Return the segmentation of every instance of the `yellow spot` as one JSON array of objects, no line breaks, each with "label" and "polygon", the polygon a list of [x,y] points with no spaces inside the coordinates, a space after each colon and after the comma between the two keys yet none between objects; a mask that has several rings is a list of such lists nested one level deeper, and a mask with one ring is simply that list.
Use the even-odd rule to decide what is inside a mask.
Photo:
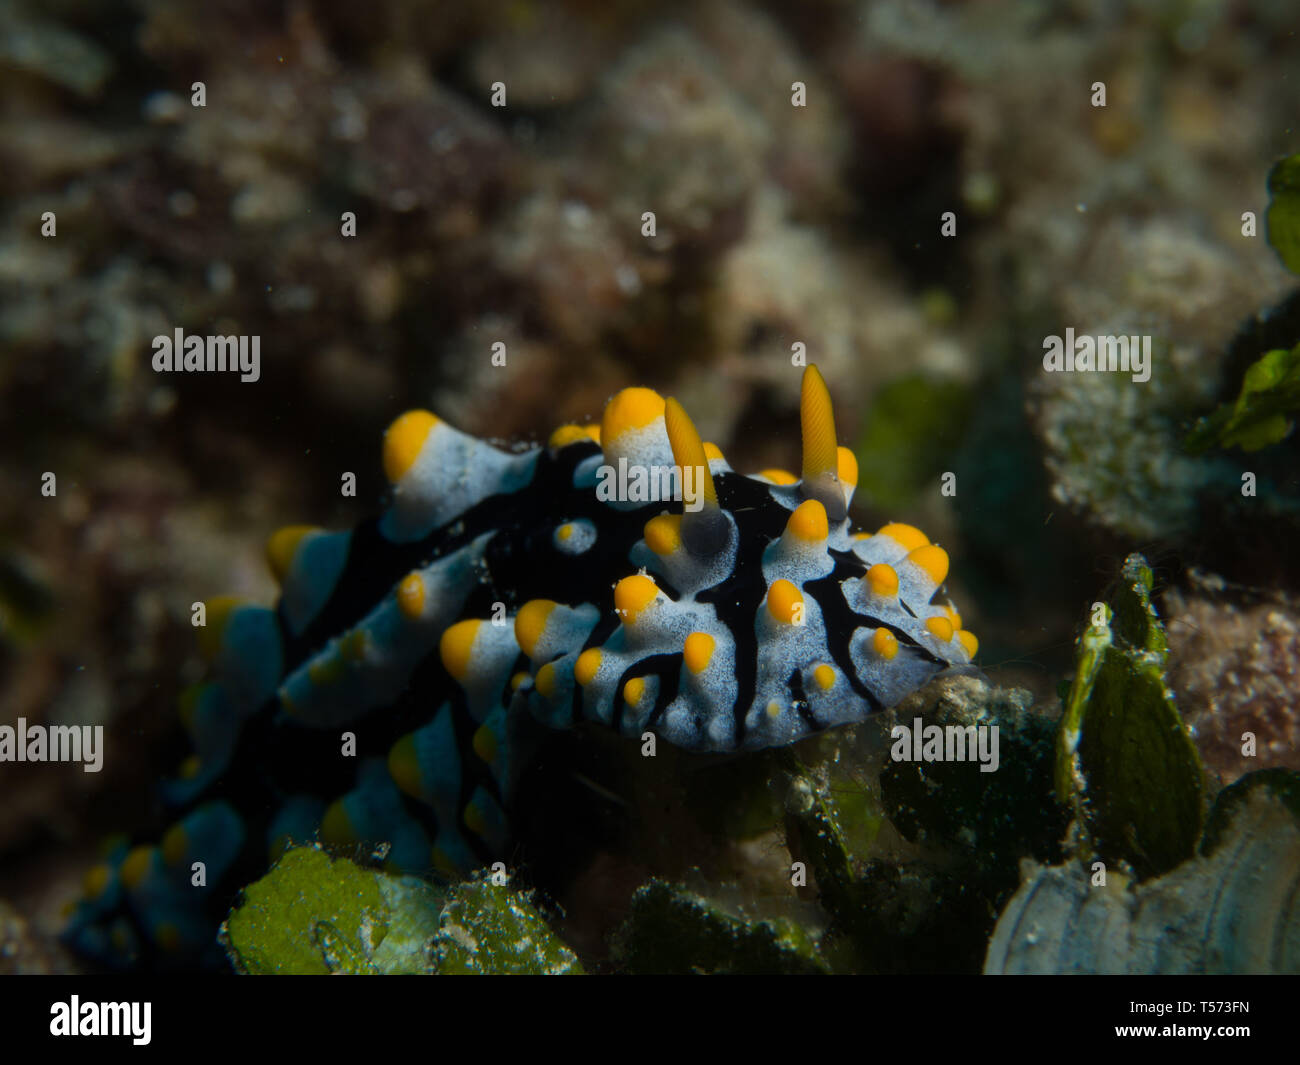
[{"label": "yellow spot", "polygon": [[331,803],[323,815],[319,831],[321,840],[328,844],[339,846],[357,842],[355,832],[342,799],[338,799]]},{"label": "yellow spot", "polygon": [[112,880],[112,871],[109,865],[101,863],[90,868],[86,873],[83,879],[83,894],[90,899],[96,899],[106,891]]},{"label": "yellow spot", "polygon": [[649,577],[642,575],[634,575],[620,580],[615,587],[614,598],[616,611],[626,624],[630,625],[635,623],[637,617],[658,597],[659,589]]},{"label": "yellow spot", "polygon": [[884,535],[890,537],[906,551],[910,551],[928,544],[929,540],[921,531],[913,526],[901,523],[889,523],[881,528],[876,535]]},{"label": "yellow spot", "polygon": [[481,810],[476,802],[472,801],[466,805],[463,814],[463,821],[466,827],[476,835],[483,836],[487,829],[486,820]]},{"label": "yellow spot", "polygon": [[775,720],[781,716],[781,706],[775,701],[770,701],[766,708],[767,715],[770,719]]},{"label": "yellow spot", "polygon": [[549,617],[558,604],[554,601],[545,599],[534,599],[525,603],[517,613],[514,624],[515,638],[520,647],[529,658],[533,659],[536,647],[545,631]]},{"label": "yellow spot", "polygon": [[585,687],[592,683],[598,673],[602,657],[601,648],[593,647],[582,652],[578,657],[575,664],[575,677],[580,685]]},{"label": "yellow spot", "polygon": [[885,597],[891,597],[897,595],[899,583],[897,573],[892,566],[883,563],[879,563],[869,568],[866,575],[869,588],[873,595]]},{"label": "yellow spot", "polygon": [[840,446],[837,451],[837,471],[840,481],[851,488],[856,487],[859,475],[859,467],[853,451],[846,447]]},{"label": "yellow spot", "polygon": [[530,679],[530,674],[524,671],[515,673],[510,680],[511,691],[516,691],[527,681]]},{"label": "yellow spot", "polygon": [[824,663],[816,666],[813,672],[814,680],[822,690],[828,690],[834,686],[836,679],[836,674],[834,669],[830,666]]},{"label": "yellow spot", "polygon": [[628,680],[624,686],[623,691],[623,697],[626,704],[635,707],[640,703],[645,691],[645,682],[643,678],[635,677]]},{"label": "yellow spot", "polygon": [[709,466],[709,461],[702,441],[691,419],[679,402],[674,398],[669,398],[665,404],[665,423],[675,462],[680,470],[684,486],[687,468],[693,468],[692,483],[701,495],[706,506],[717,507],[716,491]]},{"label": "yellow spot", "polygon": [[407,734],[394,743],[389,752],[387,760],[387,766],[390,776],[401,791],[414,798],[422,798],[424,793],[423,777],[413,734]]},{"label": "yellow spot", "polygon": [[180,764],[178,771],[178,775],[183,779],[193,779],[198,776],[201,768],[201,760],[197,754],[191,754],[184,759]]},{"label": "yellow spot", "polygon": [[951,622],[954,630],[960,630],[962,627],[962,620],[960,615],[956,609],[950,604],[944,604],[941,607]]},{"label": "yellow spot", "polygon": [[168,866],[175,866],[183,860],[188,848],[188,838],[183,824],[177,823],[170,828],[163,837],[161,849],[164,861]]},{"label": "yellow spot", "polygon": [[548,662],[539,669],[535,678],[535,688],[543,698],[549,700],[554,697],[556,689],[556,673],[554,664]]},{"label": "yellow spot", "polygon": [[956,635],[969,657],[974,658],[977,652],[979,644],[978,640],[972,632],[965,629],[957,631]]},{"label": "yellow spot", "polygon": [[419,456],[429,435],[438,423],[437,417],[427,410],[412,410],[401,415],[390,425],[385,434],[383,444],[383,466],[389,482],[396,485],[414,464]]},{"label": "yellow spot", "polygon": [[921,569],[938,585],[943,583],[949,571],[949,559],[947,553],[941,548],[936,545],[925,545],[909,552],[905,559]]},{"label": "yellow spot", "polygon": [[165,921],[158,924],[153,933],[153,940],[160,948],[169,953],[177,951],[182,946],[182,937],[179,929],[174,923]]},{"label": "yellow spot", "polygon": [[197,629],[197,635],[200,651],[209,662],[215,659],[221,650],[224,631],[232,613],[245,603],[243,599],[233,596],[218,596],[205,602],[205,625]]},{"label": "yellow spot", "polygon": [[932,635],[945,642],[950,641],[953,635],[953,627],[951,622],[945,617],[934,616],[929,618],[925,622],[925,627]]},{"label": "yellow spot", "polygon": [[859,531],[852,534],[852,538],[855,540],[863,540],[870,539],[872,534],[863,531]]},{"label": "yellow spot", "polygon": [[339,647],[340,655],[344,661],[356,663],[364,660],[369,644],[369,638],[365,630],[358,628],[353,630],[341,639]]},{"label": "yellow spot", "polygon": [[706,457],[710,462],[719,461],[725,461],[724,455],[720,448],[714,443],[706,441],[703,446]]},{"label": "yellow spot", "polygon": [[886,660],[892,660],[898,652],[899,644],[895,635],[884,627],[875,629],[872,639],[872,645],[875,652]]},{"label": "yellow spot", "polygon": [[548,446],[553,449],[561,449],[576,443],[592,441],[599,443],[599,426],[593,425],[580,425],[570,423],[559,427],[553,431],[548,441]]},{"label": "yellow spot", "polygon": [[318,686],[329,686],[341,679],[345,671],[344,663],[336,652],[329,652],[313,661],[308,665],[308,676],[312,684]]},{"label": "yellow spot", "polygon": [[197,683],[189,686],[182,692],[178,700],[178,715],[186,730],[192,732],[199,701],[205,687],[204,683]]},{"label": "yellow spot", "polygon": [[449,674],[458,681],[463,681],[469,674],[475,640],[481,624],[479,619],[468,619],[455,623],[444,632],[440,640],[440,657]]},{"label": "yellow spot", "polygon": [[820,543],[828,537],[828,520],[824,505],[813,498],[799,505],[791,514],[786,527],[792,536],[807,542]]},{"label": "yellow spot", "polygon": [[797,483],[798,477],[794,474],[781,468],[767,468],[759,472],[758,476],[762,477],[778,485],[788,485]]},{"label": "yellow spot", "polygon": [[767,607],[772,617],[778,621],[787,624],[794,624],[803,607],[803,599],[798,589],[790,581],[782,579],[776,581],[770,586],[767,598]]},{"label": "yellow spot", "polygon": [[402,579],[397,586],[396,598],[399,609],[403,616],[410,620],[418,620],[423,614],[426,592],[424,579],[420,573],[412,572]]},{"label": "yellow spot", "polygon": [[643,532],[647,546],[656,554],[662,557],[669,556],[681,547],[681,528],[682,516],[663,514],[651,519],[645,524]]},{"label": "yellow spot", "polygon": [[122,883],[129,889],[134,889],[142,883],[152,867],[153,858],[155,851],[154,847],[142,845],[131,850],[122,864],[119,874]]},{"label": "yellow spot", "polygon": [[713,636],[705,632],[693,632],[685,639],[683,655],[685,664],[692,673],[698,674],[707,668],[715,649],[716,642]]},{"label": "yellow spot", "polygon": [[483,762],[490,764],[495,761],[498,753],[497,737],[495,733],[488,725],[484,724],[477,729],[474,735],[472,743],[474,751]]},{"label": "yellow spot", "polygon": [[835,474],[838,468],[838,448],[831,401],[827,387],[815,365],[809,364],[803,374],[801,396],[801,424],[803,455],[802,473],[805,483],[825,474]]},{"label": "yellow spot", "polygon": [[600,438],[606,446],[612,445],[623,433],[644,428],[664,416],[665,401],[659,394],[650,389],[642,387],[630,387],[622,390],[609,401],[604,410],[600,430]]},{"label": "yellow spot", "polygon": [[559,541],[564,542],[570,539],[574,531],[574,527],[572,523],[565,523],[557,528],[556,532],[556,536]]},{"label": "yellow spot", "polygon": [[283,584],[286,578],[296,552],[301,541],[306,535],[318,531],[317,527],[309,525],[289,525],[279,529],[270,536],[266,544],[266,554],[269,566],[278,583]]}]

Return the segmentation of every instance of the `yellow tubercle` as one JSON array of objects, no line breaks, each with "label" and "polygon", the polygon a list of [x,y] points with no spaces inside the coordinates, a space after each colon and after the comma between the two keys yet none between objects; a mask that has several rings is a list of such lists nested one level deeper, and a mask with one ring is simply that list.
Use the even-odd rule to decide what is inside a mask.
[{"label": "yellow tubercle", "polygon": [[582,652],[576,660],[574,669],[575,677],[580,686],[585,687],[592,683],[598,673],[602,658],[601,648],[593,647]]},{"label": "yellow tubercle", "polygon": [[553,431],[548,440],[548,447],[558,450],[576,443],[592,441],[599,443],[599,425],[580,425],[571,423],[559,427]]},{"label": "yellow tubercle", "polygon": [[851,488],[855,488],[858,482],[859,470],[857,459],[852,450],[846,447],[840,446],[837,450],[837,472],[841,482]]},{"label": "yellow tubercle", "polygon": [[275,531],[268,539],[266,545],[266,555],[269,567],[277,582],[282,585],[286,579],[294,557],[303,538],[312,533],[320,531],[318,527],[306,524],[285,526]]},{"label": "yellow tubercle", "polygon": [[403,616],[409,620],[417,620],[423,615],[426,592],[423,576],[417,572],[412,572],[402,579],[399,583],[396,590],[396,599],[399,609]]},{"label": "yellow tubercle", "polygon": [[942,584],[946,578],[949,570],[949,559],[947,553],[936,545],[928,544],[909,552],[905,560],[919,567],[938,585]]},{"label": "yellow tubercle", "polygon": [[520,609],[515,618],[514,626],[516,642],[529,658],[533,658],[536,647],[545,631],[548,620],[552,612],[558,605],[554,600],[536,599],[527,602]]},{"label": "yellow tubercle", "polygon": [[835,670],[828,664],[822,663],[815,667],[813,673],[814,679],[818,686],[823,690],[829,690],[834,686],[836,678]]},{"label": "yellow tubercle", "polygon": [[951,640],[954,632],[952,623],[945,617],[934,616],[927,619],[925,623],[925,627],[929,633],[942,641],[947,642]]},{"label": "yellow tubercle", "polygon": [[978,640],[974,634],[968,630],[963,629],[956,632],[956,636],[966,651],[969,657],[974,658],[978,650],[979,644]]},{"label": "yellow tubercle", "polygon": [[388,773],[398,788],[404,793],[414,798],[423,797],[422,775],[413,734],[407,734],[396,741],[390,749],[387,760]]},{"label": "yellow tubercle", "polygon": [[883,563],[879,563],[869,568],[866,575],[867,584],[873,595],[885,597],[897,596],[899,584],[897,572],[893,567]]},{"label": "yellow tubercle", "polygon": [[872,637],[872,645],[875,652],[886,660],[891,660],[897,655],[899,648],[897,637],[887,629],[882,627],[876,629]]},{"label": "yellow tubercle", "polygon": [[538,670],[534,679],[534,685],[537,692],[545,699],[549,700],[554,698],[557,683],[554,663],[547,662]]},{"label": "yellow tubercle", "polygon": [[148,874],[151,868],[156,848],[145,845],[140,845],[131,850],[123,862],[119,872],[120,881],[129,889],[133,889],[139,886]]},{"label": "yellow tubercle", "polygon": [[329,805],[322,818],[319,831],[320,838],[324,843],[336,846],[348,845],[357,842],[355,832],[342,799],[337,799]]},{"label": "yellow tubercle", "polygon": [[909,552],[915,549],[929,544],[928,538],[918,529],[913,526],[902,523],[889,523],[879,529],[876,535],[888,536],[901,546],[904,550]]},{"label": "yellow tubercle", "polygon": [[661,514],[646,522],[643,532],[647,546],[656,554],[664,558],[672,554],[681,547],[681,529],[682,515]]},{"label": "yellow tubercle", "polygon": [[161,848],[164,862],[169,866],[175,866],[183,860],[188,848],[188,837],[183,824],[177,823],[172,826],[163,837]]},{"label": "yellow tubercle", "polygon": [[623,689],[623,697],[627,705],[635,707],[640,703],[645,691],[645,680],[640,677],[633,677],[626,682]]},{"label": "yellow tubercle", "polygon": [[697,674],[702,672],[708,667],[715,649],[716,641],[711,634],[704,632],[692,632],[685,640],[683,652],[684,663],[692,673]]},{"label": "yellow tubercle", "polygon": [[625,624],[630,625],[634,624],[639,615],[658,597],[659,589],[649,577],[642,575],[635,575],[621,579],[615,587],[614,598],[616,611]]},{"label": "yellow tubercle", "polygon": [[245,600],[236,596],[217,596],[204,602],[204,625],[197,630],[197,636],[200,652],[209,661],[214,660],[220,652],[225,628],[232,613],[245,604]]},{"label": "yellow tubercle", "polygon": [[820,543],[826,540],[829,534],[828,520],[824,504],[814,499],[810,499],[799,505],[791,514],[786,526],[787,531],[793,536],[800,540],[811,543]]},{"label": "yellow tubercle", "polygon": [[767,609],[774,619],[785,624],[796,624],[803,619],[804,600],[798,588],[788,580],[781,579],[773,582],[769,589],[767,599]]},{"label": "yellow tubercle", "polygon": [[463,681],[469,674],[472,660],[474,643],[482,622],[478,619],[467,619],[451,625],[442,635],[440,642],[440,656],[444,666],[452,677],[458,681]]},{"label": "yellow tubercle", "polygon": [[483,762],[491,764],[497,759],[498,747],[496,733],[486,724],[479,727],[475,732],[472,743],[474,751]]},{"label": "yellow tubercle", "polygon": [[383,444],[383,464],[386,476],[391,484],[399,482],[415,463],[419,456],[429,435],[440,420],[428,410],[411,410],[401,415],[390,425],[385,434]]},{"label": "yellow tubercle", "polygon": [[627,432],[644,428],[664,416],[665,404],[663,397],[649,388],[633,387],[624,389],[611,398],[604,410],[600,427],[600,438],[605,446],[613,445],[619,436]]}]

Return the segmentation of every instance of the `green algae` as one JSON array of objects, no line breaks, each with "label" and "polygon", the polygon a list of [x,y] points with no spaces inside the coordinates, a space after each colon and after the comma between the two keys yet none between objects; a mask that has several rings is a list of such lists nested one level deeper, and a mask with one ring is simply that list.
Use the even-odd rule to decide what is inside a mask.
[{"label": "green algae", "polygon": [[925,484],[950,467],[944,465],[957,450],[972,408],[972,393],[966,385],[913,374],[890,382],[880,389],[865,416],[855,451],[859,467],[859,491],[879,506],[901,506],[910,500]]},{"label": "green algae", "polygon": [[436,971],[441,974],[518,975],[576,975],[584,972],[575,954],[560,941],[526,895],[486,879],[457,884],[441,914],[438,930],[431,943],[431,955]]},{"label": "green algae", "polygon": [[1275,163],[1268,176],[1269,206],[1266,213],[1267,239],[1289,271],[1300,275],[1300,153],[1282,159]]},{"label": "green algae", "polygon": [[1151,597],[1153,575],[1144,558],[1135,554],[1128,557],[1108,603],[1095,604],[1090,624],[1078,641],[1075,677],[1067,696],[1057,735],[1056,784],[1058,798],[1073,809],[1087,845],[1101,859],[1123,861],[1144,876],[1165,872],[1192,855],[1201,833],[1203,778],[1199,757],[1163,677],[1168,645]]},{"label": "green algae", "polygon": [[1280,349],[1270,351],[1250,366],[1245,373],[1237,398],[1231,403],[1221,405],[1211,414],[1199,420],[1187,438],[1186,448],[1193,453],[1202,453],[1212,448],[1237,447],[1246,452],[1256,451],[1283,440],[1294,429],[1294,418],[1300,411],[1300,344],[1290,350]]},{"label": "green algae", "polygon": [[628,918],[615,936],[615,955],[623,968],[632,973],[754,973],[813,974],[829,972],[829,965],[819,952],[816,940],[797,919],[779,914],[757,917],[679,885],[652,878],[635,893]]},{"label": "green algae", "polygon": [[244,889],[242,900],[231,912],[222,929],[222,940],[237,972],[252,974],[432,974],[581,973],[576,956],[560,942],[526,895],[488,880],[467,881],[442,891],[417,878],[369,870],[313,847],[290,849],[264,877]]},{"label": "green algae", "polygon": [[388,932],[387,907],[376,875],[344,859],[334,859],[315,848],[298,848],[286,852],[267,875],[244,889],[242,902],[233,909],[223,927],[223,937],[236,970],[246,973],[324,974],[334,971],[358,971],[358,966],[382,941]]}]

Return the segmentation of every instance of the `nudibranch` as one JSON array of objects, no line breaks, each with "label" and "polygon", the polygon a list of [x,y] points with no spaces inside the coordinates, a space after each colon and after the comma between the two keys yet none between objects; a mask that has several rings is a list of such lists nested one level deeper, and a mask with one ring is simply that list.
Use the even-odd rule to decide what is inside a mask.
[{"label": "nudibranch", "polygon": [[829,392],[816,367],[808,366],[801,381],[802,470],[740,474],[698,432],[682,405],[647,388],[629,387],[609,400],[599,424],[561,426],[543,447],[514,453],[497,450],[422,409],[401,414],[385,432],[382,457],[392,496],[384,513],[348,532],[293,524],[270,536],[266,556],[282,591],[275,609],[224,598],[208,601],[200,644],[211,665],[210,679],[183,694],[179,714],[195,749],[163,791],[177,818],[158,844],[122,845],[89,873],[67,939],[98,959],[191,957],[215,950],[215,928],[235,888],[253,878],[291,842],[386,845],[388,866],[416,874],[460,875],[510,853],[512,796],[537,734],[525,721],[561,729],[589,719],[631,738],[650,733],[691,752],[734,752],[784,745],[892,706],[943,670],[970,665],[978,644],[942,591],[950,563],[947,553],[913,526],[891,522],[873,534],[852,531],[848,510],[859,474],[853,452],[838,444]]}]

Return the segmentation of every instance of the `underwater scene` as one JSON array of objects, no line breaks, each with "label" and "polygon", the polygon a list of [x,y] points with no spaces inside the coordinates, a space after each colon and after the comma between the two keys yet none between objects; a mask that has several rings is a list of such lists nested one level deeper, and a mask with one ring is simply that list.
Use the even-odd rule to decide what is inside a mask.
[{"label": "underwater scene", "polygon": [[[1292,0],[708,0],[688,1],[0,0],[0,974],[175,974],[1296,974],[1300,968],[1300,10]],[[74,999],[50,1034],[103,1034],[110,1019]]]}]

